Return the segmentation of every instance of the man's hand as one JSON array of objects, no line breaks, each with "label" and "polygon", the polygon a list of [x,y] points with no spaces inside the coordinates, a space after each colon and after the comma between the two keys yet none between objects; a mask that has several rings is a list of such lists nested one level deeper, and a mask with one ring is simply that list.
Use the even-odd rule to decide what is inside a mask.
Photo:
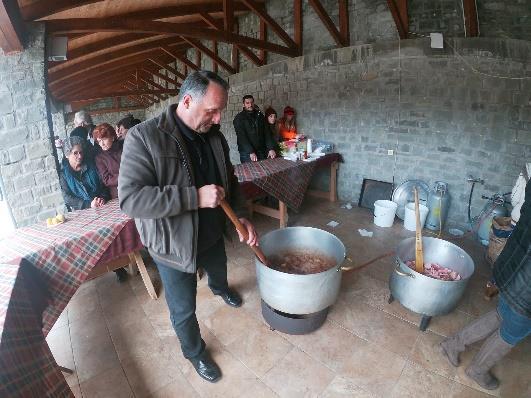
[{"label": "man's hand", "polygon": [[250,156],[251,161],[256,162],[258,159],[256,153],[251,153]]},{"label": "man's hand", "polygon": [[[244,242],[251,246],[258,246],[258,237],[254,227],[252,223],[246,219],[244,218],[239,218],[239,220],[246,229],[248,234],[248,238],[246,242]],[[240,242],[243,242],[243,237],[238,230],[238,234]]]},{"label": "man's hand", "polygon": [[95,197],[92,201],[91,204],[91,208],[94,208],[103,206],[105,204],[105,200],[104,199],[99,197]]},{"label": "man's hand", "polygon": [[275,157],[277,156],[275,150],[271,150],[268,152],[268,156],[267,157],[271,159],[277,158]]},{"label": "man's hand", "polygon": [[202,187],[197,190],[198,194],[198,199],[199,205],[198,203],[199,208],[215,208],[219,205],[221,200],[225,197],[225,193],[223,187],[212,184],[213,185],[206,185]]}]

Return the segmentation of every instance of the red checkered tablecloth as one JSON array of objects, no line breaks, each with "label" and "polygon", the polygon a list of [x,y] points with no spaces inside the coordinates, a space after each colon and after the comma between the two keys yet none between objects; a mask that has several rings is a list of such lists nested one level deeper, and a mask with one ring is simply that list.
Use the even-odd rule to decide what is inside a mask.
[{"label": "red checkered tablecloth", "polygon": [[0,263],[9,264],[18,264],[23,258],[30,262],[38,270],[47,287],[50,297],[48,304],[43,313],[43,332],[45,337],[53,325],[87,275],[130,218],[121,212],[116,199],[99,208],[84,210],[66,214],[66,222],[50,228],[43,222],[27,227],[15,230],[12,234],[0,240]]},{"label": "red checkered tablecloth", "polygon": [[247,197],[253,196],[253,189],[248,185],[253,184],[270,195],[285,203],[292,209],[297,211],[302,203],[305,194],[316,167],[329,166],[331,163],[340,159],[339,155],[335,153],[326,155],[314,161],[309,162],[299,161],[295,162],[281,158],[269,159],[256,162],[251,162],[235,165],[235,173],[242,188]]}]

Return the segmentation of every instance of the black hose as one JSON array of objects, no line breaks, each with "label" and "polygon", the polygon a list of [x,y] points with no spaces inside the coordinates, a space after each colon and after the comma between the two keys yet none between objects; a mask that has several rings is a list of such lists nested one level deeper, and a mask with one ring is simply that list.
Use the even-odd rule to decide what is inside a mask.
[{"label": "black hose", "polygon": [[472,226],[471,213],[471,202],[474,189],[475,183],[476,182],[472,182],[472,184],[469,197],[468,206],[468,221],[470,225],[471,226]]}]

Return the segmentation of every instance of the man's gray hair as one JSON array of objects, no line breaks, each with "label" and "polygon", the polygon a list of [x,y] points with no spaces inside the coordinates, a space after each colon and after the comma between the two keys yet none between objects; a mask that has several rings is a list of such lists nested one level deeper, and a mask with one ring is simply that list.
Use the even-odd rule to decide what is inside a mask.
[{"label": "man's gray hair", "polygon": [[76,112],[74,118],[74,124],[75,126],[79,126],[84,122],[89,125],[92,125],[93,123],[91,116],[88,112],[87,112],[83,110]]},{"label": "man's gray hair", "polygon": [[185,95],[189,94],[195,99],[201,99],[205,95],[208,86],[210,82],[216,83],[221,86],[226,90],[228,90],[229,86],[227,82],[217,74],[213,72],[204,70],[199,70],[201,71],[196,71],[188,75],[182,84],[179,92],[178,101],[179,102],[183,99]]},{"label": "man's gray hair", "polygon": [[69,138],[64,142],[63,152],[66,158],[67,157],[69,156],[74,146],[79,145],[84,151],[86,141],[81,138],[77,136],[73,136]]}]

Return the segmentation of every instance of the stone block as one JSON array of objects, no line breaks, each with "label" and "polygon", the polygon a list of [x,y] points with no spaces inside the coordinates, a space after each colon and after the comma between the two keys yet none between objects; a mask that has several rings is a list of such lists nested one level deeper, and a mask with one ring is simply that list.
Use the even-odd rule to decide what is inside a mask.
[{"label": "stone block", "polygon": [[40,141],[32,142],[26,145],[26,149],[27,155],[29,159],[35,159],[42,158],[48,156],[52,154],[52,150],[50,142],[45,140],[38,140]]},{"label": "stone block", "polygon": [[35,176],[32,174],[28,174],[13,178],[14,185],[16,192],[19,192],[28,188],[32,188],[35,184]]},{"label": "stone block", "polygon": [[25,157],[25,152],[24,145],[18,145],[18,146],[10,148],[9,151],[9,162],[11,163],[15,163],[20,161],[24,159]]},{"label": "stone block", "polygon": [[37,104],[33,106],[26,108],[16,110],[15,115],[16,121],[18,125],[21,125],[33,123],[46,119],[46,112],[44,107],[44,103],[42,104]]},{"label": "stone block", "polygon": [[0,92],[0,116],[3,115],[13,112],[13,104],[12,97],[10,92]]},{"label": "stone block", "polygon": [[53,193],[48,195],[42,196],[40,198],[41,203],[44,208],[55,207],[60,205],[64,203],[63,197],[61,193],[62,192],[55,192]]},{"label": "stone block", "polygon": [[20,127],[18,128],[14,128],[2,131],[0,131],[0,149],[4,149],[8,148],[25,143],[28,137],[28,129],[24,127]]}]

